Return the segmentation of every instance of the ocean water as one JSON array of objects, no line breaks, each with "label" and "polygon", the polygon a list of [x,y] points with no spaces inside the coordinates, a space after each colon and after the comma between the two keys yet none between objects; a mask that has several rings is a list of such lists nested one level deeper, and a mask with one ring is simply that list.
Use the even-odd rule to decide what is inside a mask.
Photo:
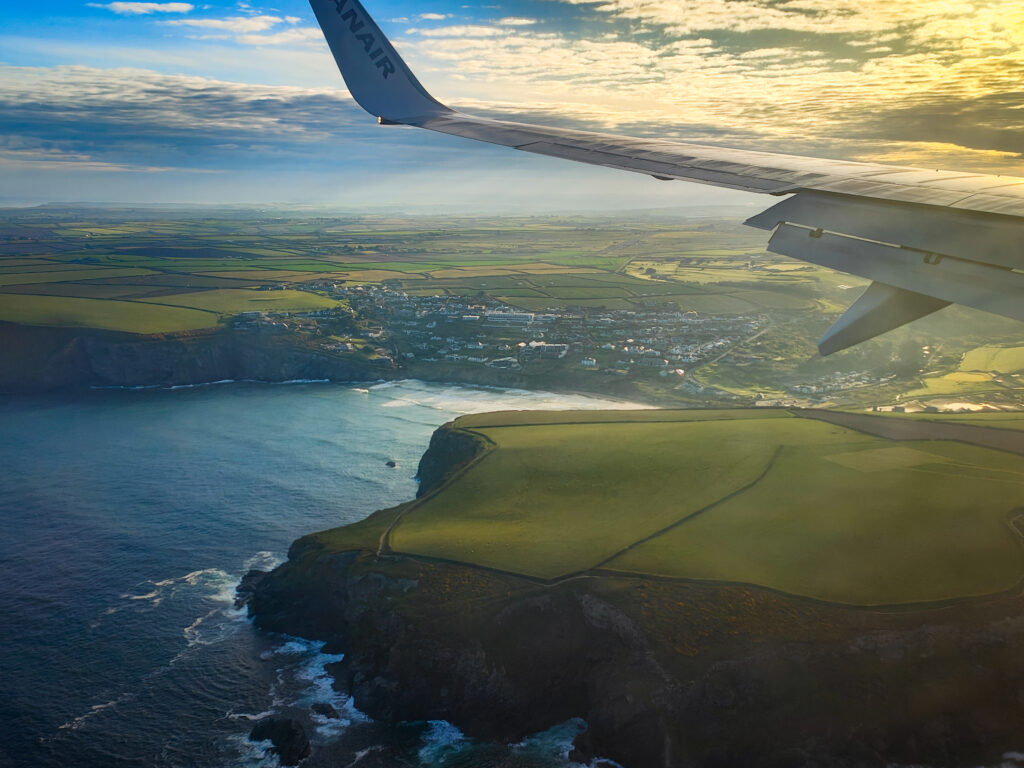
[{"label": "ocean water", "polygon": [[[512,747],[473,743],[443,721],[386,729],[367,720],[344,695],[333,690],[323,666],[340,657],[322,654],[317,643],[259,632],[232,604],[234,587],[249,567],[269,568],[282,561],[292,540],[308,532],[351,522],[415,495],[415,468],[434,428],[459,414],[502,409],[617,407],[592,398],[402,382],[365,387],[309,383],[270,385],[235,383],[169,390],[99,391],[72,397],[13,398],[0,405],[0,766],[149,767],[276,766],[266,744],[251,744],[246,738],[254,719],[268,712],[304,712],[325,765],[553,768],[567,766],[568,743],[584,724],[573,721]],[[342,716],[336,720],[308,714],[311,704],[329,701]]]}]

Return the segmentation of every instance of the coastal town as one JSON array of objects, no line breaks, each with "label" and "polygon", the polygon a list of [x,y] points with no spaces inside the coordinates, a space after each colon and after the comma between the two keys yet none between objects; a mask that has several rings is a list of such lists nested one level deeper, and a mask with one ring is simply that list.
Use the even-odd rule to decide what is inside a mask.
[{"label": "coastal town", "polygon": [[452,378],[476,368],[486,377],[472,380],[514,385],[530,374],[580,384],[593,383],[595,389],[616,388],[600,379],[624,379],[617,392],[638,384],[641,390],[668,393],[682,400],[743,403],[758,406],[809,406],[830,401],[839,393],[885,385],[896,378],[864,371],[834,372],[814,380],[795,380],[783,393],[737,392],[715,386],[694,374],[702,368],[733,355],[743,366],[772,361],[749,351],[774,321],[768,314],[716,315],[681,310],[675,303],[652,301],[634,310],[581,307],[551,308],[541,312],[526,311],[483,294],[475,296],[413,294],[394,284],[348,284],[320,281],[299,288],[324,293],[339,301],[338,308],[299,313],[242,312],[232,326],[238,332],[291,333],[324,354],[355,357],[382,370],[407,369],[420,376],[427,367],[440,367]]},{"label": "coastal town", "polygon": [[[152,367],[133,368],[139,383],[203,381],[217,368],[221,378],[327,378],[338,381],[407,378],[559,392],[580,392],[671,407],[836,407],[914,410],[1003,410],[1024,408],[1024,353],[1017,324],[955,307],[829,357],[819,355],[816,342],[864,288],[856,280],[765,252],[761,237],[729,218],[597,217],[418,219],[251,217],[240,232],[238,220],[188,217],[156,224],[133,221],[125,211],[15,211],[0,235],[0,257],[6,260],[0,316],[12,341],[32,363],[10,367],[6,387],[122,384],[124,368],[107,355],[103,373],[65,355],[69,337],[102,337],[101,345],[147,343],[133,354],[152,358]],[[206,348],[206,368],[191,367],[181,344]]]}]

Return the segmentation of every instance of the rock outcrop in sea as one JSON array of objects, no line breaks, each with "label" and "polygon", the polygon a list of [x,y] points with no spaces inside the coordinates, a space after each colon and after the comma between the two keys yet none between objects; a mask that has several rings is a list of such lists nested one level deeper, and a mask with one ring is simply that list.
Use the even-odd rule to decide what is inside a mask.
[{"label": "rock outcrop in sea", "polygon": [[259,721],[250,732],[250,740],[255,742],[266,741],[271,742],[282,766],[296,766],[311,753],[311,746],[303,725],[295,719],[269,717]]}]

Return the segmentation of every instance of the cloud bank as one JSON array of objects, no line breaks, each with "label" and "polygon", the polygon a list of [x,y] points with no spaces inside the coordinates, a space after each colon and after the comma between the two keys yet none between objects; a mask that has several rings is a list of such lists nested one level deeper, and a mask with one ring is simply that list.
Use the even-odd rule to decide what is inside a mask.
[{"label": "cloud bank", "polygon": [[[400,50],[429,91],[452,106],[481,114],[552,124],[790,153],[1024,176],[1024,6],[1014,0],[723,0],[554,0],[539,5],[512,1],[499,7],[455,5],[438,0],[436,7],[385,23]],[[508,168],[529,169],[547,180],[583,178],[578,167],[405,129],[379,129],[349,101],[319,31],[306,11],[236,4],[229,9],[180,3],[113,2],[93,5],[120,16],[103,22],[153,34],[154,44],[133,70],[45,66],[0,68],[0,167],[40,173],[167,178],[179,174],[268,180],[285,172],[335,184],[338,176],[413,178],[431,188],[444,178],[476,176],[480,190]],[[108,42],[89,61],[131,60],[133,48]],[[86,43],[44,44],[36,50],[86,51]],[[589,178],[632,184],[611,171]],[[210,73],[206,78],[171,73],[184,71]]]},{"label": "cloud bank", "polygon": [[104,8],[121,15],[148,15],[158,13],[189,13],[196,7],[190,3],[176,2],[157,3],[153,2],[112,2],[107,4],[93,3],[88,3],[89,7]]}]

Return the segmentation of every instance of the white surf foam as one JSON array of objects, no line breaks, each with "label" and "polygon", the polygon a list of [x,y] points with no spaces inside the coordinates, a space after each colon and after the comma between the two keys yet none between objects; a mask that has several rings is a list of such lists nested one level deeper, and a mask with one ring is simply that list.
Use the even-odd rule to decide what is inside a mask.
[{"label": "white surf foam", "polygon": [[220,569],[213,568],[194,571],[181,578],[181,581],[191,587],[197,587],[203,590],[205,598],[218,603],[233,605],[235,598],[235,589],[239,582],[240,577]]},{"label": "white surf foam", "polygon": [[274,751],[272,742],[268,740],[259,742],[253,742],[249,740],[247,735],[235,735],[228,737],[229,744],[236,757],[230,764],[235,768],[280,768],[280,761]]},{"label": "white surf foam", "polygon": [[268,551],[260,551],[255,554],[244,561],[243,566],[243,574],[254,569],[264,571],[268,571],[272,570],[283,563],[284,559],[280,554]]},{"label": "white surf foam", "polygon": [[446,721],[437,720],[428,722],[428,727],[422,736],[423,745],[419,751],[418,756],[421,763],[427,766],[441,766],[452,756],[470,745],[465,736],[457,727]]},{"label": "white surf foam", "polygon": [[105,609],[101,617],[109,616],[128,608],[147,610],[159,607],[165,600],[175,596],[183,587],[199,588],[205,591],[204,597],[218,603],[233,604],[234,598],[234,589],[238,582],[239,578],[220,569],[202,569],[180,576],[156,581],[148,580],[139,583],[129,591],[119,596],[126,603]]},{"label": "white surf foam", "polygon": [[545,731],[529,736],[512,748],[516,751],[534,757],[559,758],[567,760],[573,747],[574,739],[587,728],[586,722],[580,718],[575,718],[553,727]]},{"label": "white surf foam", "polygon": [[[158,607],[166,600],[181,596],[191,601],[198,597],[203,602],[215,604],[198,615],[181,630],[187,647],[170,661],[174,664],[195,647],[213,645],[234,636],[244,625],[246,610],[235,608],[236,589],[241,576],[216,568],[194,570],[182,576],[155,581],[149,580],[138,585],[135,590],[121,595],[124,604],[106,609],[102,615],[92,626],[98,626],[102,619],[127,608],[150,610]],[[259,552],[245,562],[246,567],[273,567],[282,560],[271,552]]]},{"label": "white surf foam", "polygon": [[249,713],[229,711],[226,715],[227,719],[234,721],[256,722],[272,715],[275,714],[275,710],[267,710],[257,713]]},{"label": "white surf foam", "polygon": [[105,711],[127,702],[135,698],[135,693],[125,693],[116,699],[91,706],[89,710],[84,714],[66,722],[60,726],[58,730],[77,730],[89,720]]},{"label": "white surf foam", "polygon": [[357,765],[365,758],[370,755],[384,750],[384,747],[379,745],[357,751],[354,756],[353,760],[344,767],[347,768],[352,768]]},{"label": "white surf foam", "polygon": [[338,714],[337,718],[311,713],[311,720],[315,727],[315,735],[320,743],[332,742],[353,723],[368,719],[356,707],[349,696],[334,689],[332,676],[327,672],[327,666],[342,660],[344,655],[323,653],[324,642],[285,636],[284,642],[262,653],[261,658],[268,661],[277,658],[284,662],[277,668],[277,683],[271,692],[275,707],[298,707],[310,711],[315,704],[329,704]]},{"label": "white surf foam", "polygon": [[492,387],[456,385],[441,386],[410,380],[373,385],[371,392],[389,395],[393,400],[383,403],[381,407],[396,408],[416,406],[458,414],[465,414],[504,410],[642,410],[654,407],[634,402],[614,400],[586,395],[564,394]]},{"label": "white surf foam", "polygon": [[137,391],[153,389],[160,389],[164,388],[163,385],[157,384],[153,385],[123,386],[124,385],[100,386],[92,385],[89,389],[100,391],[105,390],[128,391]]}]

